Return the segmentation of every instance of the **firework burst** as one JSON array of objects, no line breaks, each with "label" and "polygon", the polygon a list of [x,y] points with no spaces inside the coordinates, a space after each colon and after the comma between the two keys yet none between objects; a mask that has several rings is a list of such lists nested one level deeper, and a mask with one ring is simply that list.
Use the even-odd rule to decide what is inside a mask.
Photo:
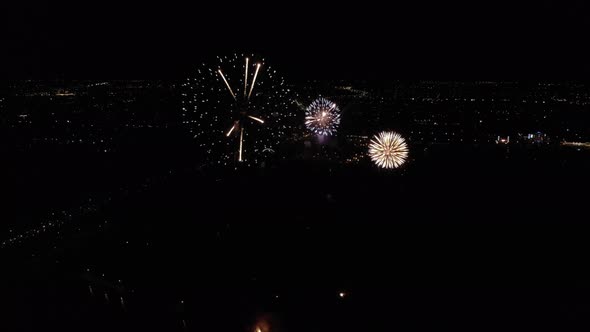
[{"label": "firework burst", "polygon": [[408,148],[405,140],[399,133],[384,131],[374,136],[369,145],[369,155],[371,159],[377,166],[388,169],[397,168],[403,164],[404,164],[408,156]]},{"label": "firework burst", "polygon": [[238,162],[253,165],[261,161],[263,154],[273,150],[292,127],[294,115],[294,95],[277,73],[260,58],[236,54],[228,57],[218,57],[214,63],[204,63],[197,70],[196,76],[187,80],[183,85],[183,122],[195,136],[206,155],[206,159],[213,164],[229,165]]},{"label": "firework burst", "polygon": [[340,110],[336,104],[324,98],[318,98],[307,107],[306,112],[305,123],[308,129],[317,134],[322,135],[331,135],[335,133],[340,123]]}]

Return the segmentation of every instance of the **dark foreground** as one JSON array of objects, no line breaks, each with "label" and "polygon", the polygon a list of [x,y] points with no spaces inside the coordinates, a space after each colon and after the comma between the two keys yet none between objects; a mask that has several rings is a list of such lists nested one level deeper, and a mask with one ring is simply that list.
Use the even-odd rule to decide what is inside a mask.
[{"label": "dark foreground", "polygon": [[587,330],[590,311],[590,276],[586,271],[590,231],[586,214],[590,151],[487,148],[437,146],[414,154],[415,158],[402,172],[380,172],[365,164],[349,166],[317,161],[288,161],[263,170],[215,172],[182,162],[167,170],[159,169],[156,176],[118,193],[92,213],[74,220],[75,226],[64,226],[59,236],[51,233],[13,247],[2,249],[2,322],[6,330],[117,331],[254,331],[257,326],[266,331],[410,331]]}]

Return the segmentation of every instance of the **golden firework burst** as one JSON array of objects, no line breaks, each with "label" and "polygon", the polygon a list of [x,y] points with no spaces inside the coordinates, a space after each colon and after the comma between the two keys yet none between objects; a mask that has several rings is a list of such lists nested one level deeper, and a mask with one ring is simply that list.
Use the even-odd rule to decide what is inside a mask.
[{"label": "golden firework burst", "polygon": [[405,139],[398,133],[388,131],[384,131],[374,136],[369,145],[369,155],[371,159],[377,166],[388,169],[397,168],[404,164],[408,156],[408,148]]}]

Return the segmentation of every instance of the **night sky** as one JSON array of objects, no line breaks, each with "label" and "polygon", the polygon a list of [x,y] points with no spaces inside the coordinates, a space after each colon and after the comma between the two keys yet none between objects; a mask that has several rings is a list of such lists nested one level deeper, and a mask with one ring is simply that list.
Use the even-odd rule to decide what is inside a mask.
[{"label": "night sky", "polygon": [[272,59],[272,63],[293,80],[327,79],[584,79],[590,73],[589,54],[585,46],[589,29],[588,6],[584,1],[548,1],[524,2],[491,2],[474,4],[420,1],[402,5],[362,1],[345,4],[306,1],[276,2],[243,2],[236,4],[225,2],[190,2],[160,1],[153,3],[134,1],[95,1],[89,2],[37,1],[0,6],[2,44],[0,74],[6,78],[52,78],[81,79],[136,78],[155,79],[184,78],[192,65],[215,55],[240,51],[260,53]]},{"label": "night sky", "polygon": [[[590,20],[588,1],[405,1],[403,5],[380,1],[238,1],[54,1],[5,0],[0,6],[0,196],[6,197],[0,216],[0,308],[0,331],[340,331],[590,331],[590,275],[584,267],[590,252],[587,193],[590,183],[590,53],[587,49]],[[233,57],[238,65],[217,70],[213,56],[256,52],[279,73],[251,71],[259,58]],[[343,118],[332,137],[319,137],[316,122]],[[373,141],[381,131],[398,133],[397,152]],[[397,169],[383,169],[374,164],[390,151],[405,162]],[[319,96],[331,100],[328,109],[307,108]],[[202,62],[205,74],[195,74]]]}]

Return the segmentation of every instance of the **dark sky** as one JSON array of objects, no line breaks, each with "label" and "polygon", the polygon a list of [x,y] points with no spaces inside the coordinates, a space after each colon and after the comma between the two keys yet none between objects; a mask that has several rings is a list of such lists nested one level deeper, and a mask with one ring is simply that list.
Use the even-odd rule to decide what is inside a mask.
[{"label": "dark sky", "polygon": [[590,73],[590,53],[587,49],[590,16],[584,1],[486,2],[409,1],[403,5],[363,1],[341,4],[334,2],[307,1],[241,2],[237,4],[227,1],[159,1],[155,2],[115,1],[39,1],[8,5],[2,3],[0,73],[4,78],[183,78],[192,65],[215,55],[243,51],[261,53],[286,75],[298,79],[329,78],[456,79],[585,79]]}]

